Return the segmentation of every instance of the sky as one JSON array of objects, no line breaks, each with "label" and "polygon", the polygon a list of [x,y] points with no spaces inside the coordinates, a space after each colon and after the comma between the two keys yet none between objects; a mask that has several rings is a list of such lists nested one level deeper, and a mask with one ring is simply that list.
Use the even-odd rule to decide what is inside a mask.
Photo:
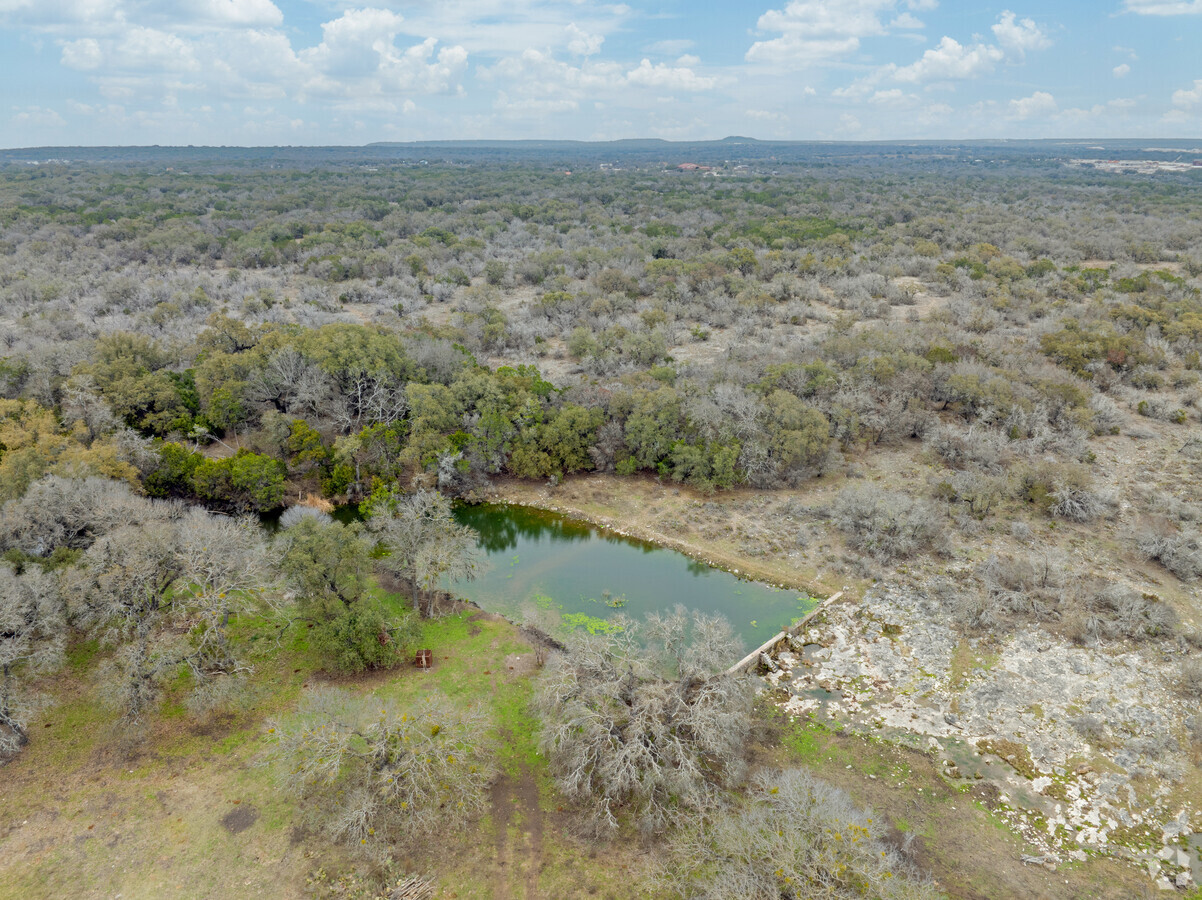
[{"label": "sky", "polygon": [[354,145],[377,141],[457,139],[718,139],[730,135],[799,140],[1166,137],[1202,137],[1202,0],[1015,0],[1001,4],[931,0],[728,0],[601,3],[582,0],[79,0],[0,0],[0,148],[57,145]]}]

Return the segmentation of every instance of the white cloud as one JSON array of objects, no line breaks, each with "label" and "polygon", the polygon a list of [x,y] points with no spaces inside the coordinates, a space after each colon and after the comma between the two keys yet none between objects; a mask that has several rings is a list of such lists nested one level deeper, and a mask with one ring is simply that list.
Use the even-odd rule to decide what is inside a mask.
[{"label": "white cloud", "polygon": [[1015,13],[1007,10],[1001,14],[998,22],[991,28],[1000,46],[1021,56],[1027,51],[1045,49],[1051,46],[1051,41],[1033,20],[1028,17],[1017,21]]},{"label": "white cloud", "polygon": [[525,113],[531,113],[539,115],[572,113],[579,109],[579,104],[576,100],[570,99],[511,98],[505,91],[499,91],[494,105],[495,109],[506,112]]},{"label": "white cloud", "polygon": [[868,102],[880,106],[898,108],[907,108],[917,104],[919,98],[913,94],[909,94],[897,88],[877,91],[868,98]]},{"label": "white cloud", "polygon": [[703,91],[712,89],[717,83],[716,78],[699,76],[691,68],[683,66],[673,67],[662,63],[653,65],[644,57],[638,67],[626,73],[628,83],[666,90]]},{"label": "white cloud", "polygon": [[944,36],[937,47],[927,50],[920,59],[909,65],[892,70],[892,77],[898,81],[912,83],[945,80],[960,80],[973,78],[989,72],[1005,58],[1005,52],[999,47],[980,43],[965,47],[950,36]]},{"label": "white cloud", "polygon": [[322,24],[322,42],[315,47],[302,51],[301,56],[308,63],[329,75],[365,75],[377,69],[382,61],[392,52],[393,43],[403,21],[403,17],[389,10],[368,8],[346,10],[341,17]]},{"label": "white cloud", "polygon": [[839,119],[839,130],[843,132],[857,132],[862,129],[862,125],[858,118],[852,114],[848,113],[842,113]]},{"label": "white cloud", "polygon": [[1070,108],[1062,110],[1055,118],[1059,121],[1066,122],[1073,126],[1086,125],[1090,127],[1096,127],[1097,123],[1110,120],[1119,121],[1126,118],[1131,110],[1135,109],[1138,105],[1135,100],[1127,98],[1119,98],[1103,103],[1095,104],[1089,108]]},{"label": "white cloud", "polygon": [[1188,14],[1202,14],[1202,0],[1125,0],[1124,7],[1126,11],[1146,15],[1166,16]]},{"label": "white cloud", "polygon": [[1113,68],[1113,73],[1116,78],[1122,78],[1129,74],[1131,70],[1131,65],[1124,63]]},{"label": "white cloud", "polygon": [[1175,91],[1172,96],[1172,104],[1180,109],[1191,109],[1202,104],[1202,78],[1194,81],[1192,87]]},{"label": "white cloud", "polygon": [[[263,102],[318,101],[346,110],[371,109],[390,113],[398,110],[406,95],[462,93],[461,79],[467,68],[468,52],[460,46],[442,46],[432,37],[407,47],[399,37],[405,24],[402,15],[380,8],[350,9],[322,25],[322,39],[317,45],[297,51],[281,28],[212,28],[174,32],[139,25],[62,43],[62,63],[90,73],[102,96],[134,105],[139,101],[178,104],[181,92],[207,92],[208,96],[223,99],[247,98]],[[266,7],[258,0],[249,0],[245,15],[259,15]],[[209,0],[199,0],[220,12]]]},{"label": "white cloud", "polygon": [[23,109],[15,114],[12,118],[12,122],[17,126],[43,128],[55,128],[63,126],[66,122],[59,113],[53,110],[36,106],[30,106]]},{"label": "white cloud", "polygon": [[644,48],[646,52],[658,55],[674,57],[681,55],[692,48],[695,44],[694,40],[686,39],[669,39],[657,41]]},{"label": "white cloud", "polygon": [[140,0],[0,0],[0,12],[13,22],[38,28],[60,30],[65,27],[88,25],[115,34],[132,22],[171,31],[210,28],[276,27],[284,24],[283,12],[270,0],[159,0],[155,2]]},{"label": "white cloud", "polygon": [[[791,0],[782,10],[768,10],[757,21],[757,30],[768,33],[779,32],[780,36],[754,42],[744,57],[749,61],[789,66],[803,66],[853,53],[859,49],[861,38],[887,34],[888,30],[881,20],[883,14],[895,11],[896,0]],[[918,21],[909,16],[897,27],[910,28]]]},{"label": "white cloud", "polygon": [[926,24],[908,12],[903,12],[897,16],[890,22],[888,27],[892,29],[907,30],[915,30],[924,28]]},{"label": "white cloud", "polygon": [[322,43],[298,53],[299,60],[309,71],[301,93],[301,98],[314,97],[339,98],[375,108],[388,108],[387,96],[413,92],[429,94],[444,93],[462,89],[457,80],[466,68],[468,53],[461,45],[436,49],[438,42],[432,37],[402,50],[396,46],[395,40],[402,27],[403,17],[389,10],[373,8],[347,10],[340,18],[322,24]]},{"label": "white cloud", "polygon": [[152,70],[157,71],[196,71],[201,69],[192,43],[172,33],[140,26],[128,29],[116,44],[111,56],[115,66],[126,71]]},{"label": "white cloud", "polygon": [[[495,84],[497,92],[493,104],[494,111],[509,117],[504,125],[512,126],[515,121],[540,117],[570,115],[586,109],[598,110],[612,108],[655,110],[644,124],[655,122],[656,133],[662,134],[669,125],[662,110],[666,100],[679,106],[690,101],[673,99],[673,95],[697,95],[715,89],[720,83],[720,78],[701,74],[694,68],[695,60],[689,59],[672,64],[651,62],[649,58],[642,59],[637,66],[623,65],[615,61],[585,58],[578,63],[565,61],[550,50],[529,49],[516,56],[505,57],[492,66],[477,68],[477,77],[481,82]],[[633,121],[615,120],[608,124],[626,133],[640,129]]]},{"label": "white cloud", "polygon": [[567,25],[567,31],[569,38],[567,49],[572,53],[579,56],[592,56],[599,52],[604,41],[604,35],[586,32],[574,23]]},{"label": "white cloud", "polygon": [[102,22],[118,14],[120,7],[119,0],[0,0],[0,12],[6,19],[5,25],[22,24],[40,27],[77,23]]},{"label": "white cloud", "polygon": [[590,92],[608,92],[620,87],[623,82],[623,72],[618,64],[606,61],[585,61],[579,67],[562,62],[549,52],[530,49],[517,56],[503,58],[494,67],[481,69],[479,73],[484,80],[510,82],[510,89],[520,88],[523,93],[534,95],[549,95],[572,94],[574,99],[584,99],[584,94]]},{"label": "white cloud", "polygon": [[1036,91],[1029,97],[1009,101],[1010,118],[1021,120],[1051,116],[1058,111],[1058,106],[1052,94],[1042,91]]},{"label": "white cloud", "polygon": [[66,42],[62,48],[61,63],[69,68],[81,70],[90,70],[98,68],[103,63],[103,55],[99,43],[90,37],[77,40]]},{"label": "white cloud", "polygon": [[278,26],[284,22],[283,12],[270,0],[187,0],[177,5],[185,21],[197,21],[206,23],[244,27],[257,26]]},{"label": "white cloud", "polygon": [[587,55],[568,48],[582,39],[571,27],[592,38],[606,38],[624,26],[634,13],[626,4],[571,2],[560,0],[440,0],[432,2],[403,3],[391,0],[388,5],[405,8],[407,16],[405,32],[419,38],[432,36],[451,37],[471,53],[498,58],[511,54],[523,48],[538,48],[556,51],[568,50],[576,55]]},{"label": "white cloud", "polygon": [[1002,63],[1018,64],[1023,60],[1027,51],[1043,49],[1051,45],[1050,38],[1030,19],[1018,19],[1011,11],[1004,11],[992,28],[997,44],[986,43],[979,38],[970,44],[963,44],[950,36],[943,36],[937,46],[926,50],[918,60],[903,66],[892,64],[884,66],[843,88],[832,93],[836,96],[852,99],[862,99],[871,95],[882,82],[892,81],[913,84],[970,80],[988,74]]}]

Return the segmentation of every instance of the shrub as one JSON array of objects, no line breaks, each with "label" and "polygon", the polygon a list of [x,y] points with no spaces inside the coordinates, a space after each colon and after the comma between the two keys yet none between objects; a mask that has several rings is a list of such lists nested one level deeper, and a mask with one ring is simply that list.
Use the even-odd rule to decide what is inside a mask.
[{"label": "shrub", "polygon": [[1003,449],[996,434],[971,428],[964,430],[949,426],[940,426],[932,431],[924,442],[927,449],[931,450],[949,467],[959,469],[970,467],[980,468],[988,472],[997,472],[1004,468]]},{"label": "shrub", "polygon": [[1193,701],[1202,701],[1202,659],[1193,658],[1182,661],[1178,685],[1181,692],[1184,696]]},{"label": "shrub", "polygon": [[1051,496],[1052,503],[1049,511],[1052,516],[1079,523],[1090,522],[1106,510],[1107,505],[1102,497],[1093,491],[1075,485],[1067,484],[1056,489]]},{"label": "shrub", "polygon": [[1170,534],[1152,534],[1140,539],[1138,543],[1139,551],[1149,558],[1157,561],[1175,575],[1183,580],[1193,580],[1202,575],[1202,538],[1197,531],[1189,530]]},{"label": "shrub", "polygon": [[1171,608],[1154,597],[1147,597],[1126,584],[1112,583],[1097,589],[1079,591],[1070,604],[1064,621],[1068,635],[1078,642],[1101,639],[1128,639],[1137,641],[1166,637],[1174,631],[1177,624],[1177,616]]},{"label": "shrub", "polygon": [[903,494],[884,490],[874,485],[846,487],[838,496],[832,508],[832,516],[835,523],[848,537],[854,547],[882,562],[888,562],[899,557],[909,556],[938,544],[943,539],[943,528],[934,509],[924,501],[913,499]]},{"label": "shrub", "polygon": [[[616,828],[616,808],[627,805],[633,808],[643,829],[657,831],[716,805],[718,786],[738,784],[744,772],[743,746],[750,726],[753,691],[749,678],[725,674],[721,668],[739,654],[731,625],[719,617],[686,613],[682,606],[670,615],[652,615],[641,628],[626,620],[621,631],[579,637],[551,658],[536,693],[535,706],[543,725],[540,745],[562,792],[592,804],[600,828]],[[645,631],[646,647],[636,636]]]},{"label": "shrub", "polygon": [[485,737],[488,724],[479,710],[458,708],[435,694],[404,710],[392,701],[320,688],[306,693],[295,716],[269,729],[276,746],[272,749],[284,786],[306,798],[318,812],[320,824],[333,838],[365,845],[464,824],[483,809],[493,770],[491,749]]},{"label": "shrub", "polygon": [[1096,394],[1089,400],[1089,407],[1093,413],[1092,424],[1094,433],[1111,435],[1118,434],[1124,419],[1121,409],[1114,401],[1100,394]]},{"label": "shrub", "polygon": [[679,896],[704,900],[799,900],[811,898],[933,898],[940,894],[894,849],[884,842],[885,826],[870,810],[859,809],[845,792],[813,777],[805,770],[793,769],[759,774],[748,801],[736,810],[718,815],[711,822],[678,836],[672,843],[669,862],[659,881]]},{"label": "shrub", "polygon": [[1016,494],[1019,499],[1037,506],[1047,514],[1072,521],[1089,521],[1109,506],[1109,500],[1093,490],[1088,471],[1081,465],[1050,462],[1040,462],[1023,467],[1019,472],[1016,484]]},{"label": "shrub", "polygon": [[989,597],[1000,607],[1013,614],[1032,617],[1038,621],[1048,619],[1057,612],[1066,578],[1062,559],[1046,554],[1041,556],[1017,558],[1005,555],[991,555],[980,568],[979,572]]}]

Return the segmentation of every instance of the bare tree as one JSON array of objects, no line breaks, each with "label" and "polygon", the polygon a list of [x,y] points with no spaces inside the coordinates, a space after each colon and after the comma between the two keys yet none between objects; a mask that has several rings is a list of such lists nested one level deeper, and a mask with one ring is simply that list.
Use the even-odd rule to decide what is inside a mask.
[{"label": "bare tree", "polygon": [[235,659],[226,634],[231,614],[264,604],[262,590],[269,582],[262,540],[253,526],[193,509],[184,519],[129,525],[111,531],[93,543],[68,575],[74,617],[82,627],[119,647],[108,667],[109,694],[128,721],[137,722],[156,702],[164,681],[185,664],[201,686],[210,678],[237,673],[245,668]]},{"label": "bare tree", "polygon": [[195,623],[192,632],[192,651],[186,660],[197,679],[248,671],[248,667],[236,659],[229,642],[228,631],[231,616],[255,608],[261,609],[270,605],[273,575],[260,529],[254,520],[212,515],[200,509],[192,509],[180,525],[176,554],[185,574],[176,594],[178,602],[187,604],[189,619]]},{"label": "bare tree", "polygon": [[71,378],[63,386],[61,404],[62,416],[65,423],[82,422],[86,429],[89,443],[115,427],[118,423],[107,402],[101,397],[94,379],[91,375],[79,375]]},{"label": "bare tree", "polygon": [[422,490],[400,497],[391,509],[382,509],[370,517],[368,524],[390,554],[380,560],[380,567],[409,584],[417,607],[425,600],[427,616],[433,616],[436,596],[435,588],[442,578],[452,582],[473,578],[478,564],[475,532],[471,528],[456,523],[452,517],[450,500],[438,492]]},{"label": "bare tree", "polygon": [[178,634],[162,628],[173,609],[173,597],[167,592],[185,572],[176,552],[177,529],[174,525],[145,528],[133,525],[112,531],[95,542],[68,576],[75,616],[82,626],[120,647],[109,668],[110,696],[128,720],[136,723],[157,699],[162,682],[186,656],[186,649]]},{"label": "bare tree", "polygon": [[428,696],[415,707],[402,708],[392,701],[320,688],[306,693],[295,716],[271,727],[281,782],[289,789],[320,803],[323,825],[336,838],[362,845],[464,824],[484,809],[485,791],[494,774],[491,748],[486,737],[488,722],[479,709],[453,706],[439,695]]},{"label": "bare tree", "polygon": [[21,672],[34,672],[51,668],[61,662],[66,633],[65,615],[56,579],[38,567],[29,567],[20,575],[6,564],[0,564],[0,759],[18,751],[28,742],[28,717],[33,708],[30,697],[19,688],[18,677]]},{"label": "bare tree", "polygon": [[45,556],[60,546],[72,549],[83,549],[115,528],[154,521],[165,522],[182,515],[185,508],[180,504],[151,500],[134,494],[127,483],[96,477],[74,479],[51,475],[33,484],[22,498],[5,503],[0,519],[0,547],[18,549],[35,556]]},{"label": "bare tree", "polygon": [[746,676],[726,674],[721,667],[739,656],[740,644],[726,620],[677,608],[672,614],[651,616],[643,629],[648,644],[639,643],[640,629],[626,619],[620,632],[578,638],[549,660],[534,702],[543,724],[541,743],[560,787],[569,796],[592,802],[600,825],[614,828],[618,808],[628,805],[637,813],[641,827],[659,832],[688,813],[709,808],[717,801],[717,786],[740,783],[744,775],[743,745],[749,728],[753,690]]}]

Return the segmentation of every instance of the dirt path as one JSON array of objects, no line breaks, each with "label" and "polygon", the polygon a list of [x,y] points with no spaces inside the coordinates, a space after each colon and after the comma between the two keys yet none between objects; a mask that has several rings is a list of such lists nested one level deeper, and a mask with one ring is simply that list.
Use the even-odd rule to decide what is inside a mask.
[{"label": "dirt path", "polygon": [[490,806],[494,832],[495,871],[492,879],[494,900],[512,900],[514,885],[523,884],[522,900],[537,900],[540,896],[538,882],[543,863],[543,814],[539,801],[539,789],[532,772],[523,766],[517,777],[504,773],[491,787]]},{"label": "dirt path", "polygon": [[517,798],[523,817],[523,822],[527,828],[525,835],[527,847],[526,900],[535,900],[539,897],[538,884],[542,864],[543,848],[543,819],[539,801],[539,790],[532,773],[524,766],[517,787]]},{"label": "dirt path", "polygon": [[494,829],[495,875],[492,880],[495,887],[494,896],[497,900],[508,900],[511,896],[509,889],[509,874],[511,851],[508,831],[511,817],[513,785],[509,775],[502,775],[491,787],[490,806]]}]

